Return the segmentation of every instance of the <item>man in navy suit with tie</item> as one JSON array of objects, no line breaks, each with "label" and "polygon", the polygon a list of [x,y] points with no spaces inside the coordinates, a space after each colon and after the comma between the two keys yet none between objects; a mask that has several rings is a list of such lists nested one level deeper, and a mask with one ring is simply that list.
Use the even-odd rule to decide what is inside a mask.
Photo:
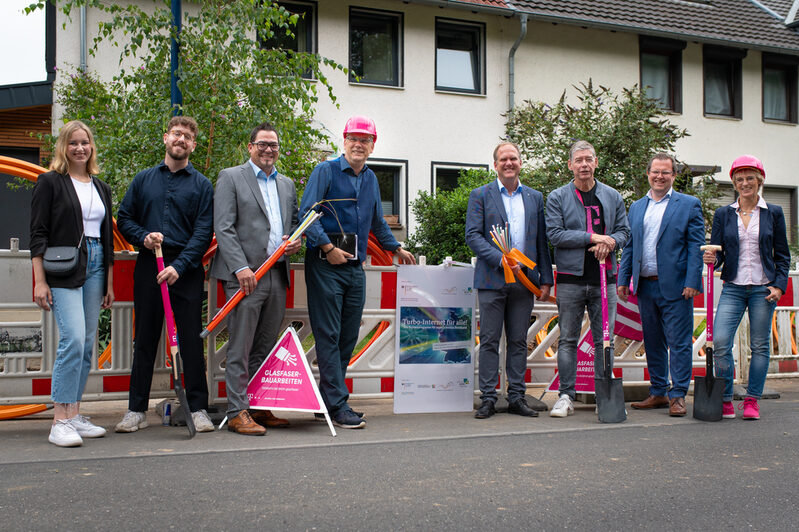
[{"label": "man in navy suit with tie", "polygon": [[542,193],[520,183],[521,160],[518,146],[509,142],[502,142],[493,151],[494,166],[499,179],[472,191],[469,198],[465,230],[466,242],[477,257],[473,285],[478,291],[480,318],[479,381],[482,402],[474,416],[480,420],[495,414],[499,361],[498,348],[504,324],[507,341],[506,369],[508,381],[508,413],[531,417],[539,415],[526,404],[524,379],[527,356],[527,332],[534,303],[533,294],[519,282],[506,284],[503,271],[503,254],[491,239],[490,231],[495,224],[504,227],[508,223],[509,246],[519,250],[538,265],[532,270],[518,264],[513,267],[515,273],[522,273],[541,289],[540,300],[546,300],[553,284],[553,272],[547,244]]},{"label": "man in navy suit with tie", "polygon": [[[630,242],[623,250],[617,286],[618,295],[625,301],[630,292],[629,284],[632,276],[632,290],[638,297],[648,369],[651,383],[649,397],[641,402],[630,404],[635,409],[669,408],[670,416],[682,416],[686,414],[685,399],[692,373],[693,298],[702,291],[702,253],[699,248],[705,241],[705,229],[701,206],[697,198],[676,192],[672,189],[676,168],[674,157],[665,153],[658,153],[648,162],[647,173],[651,189],[645,196],[631,205],[628,216],[632,233]],[[672,382],[669,386],[669,370]]]}]

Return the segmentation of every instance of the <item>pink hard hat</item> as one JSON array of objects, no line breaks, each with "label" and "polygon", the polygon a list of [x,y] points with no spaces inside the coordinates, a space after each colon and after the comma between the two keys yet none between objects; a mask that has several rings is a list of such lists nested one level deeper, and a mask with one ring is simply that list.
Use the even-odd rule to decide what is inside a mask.
[{"label": "pink hard hat", "polygon": [[371,135],[373,138],[373,142],[376,142],[377,136],[375,123],[371,118],[360,115],[349,117],[345,125],[343,135],[345,136],[351,133],[357,133]]},{"label": "pink hard hat", "polygon": [[740,169],[749,168],[759,171],[764,179],[766,175],[762,162],[757,158],[751,155],[742,155],[734,160],[729,173],[731,180],[735,172]]}]

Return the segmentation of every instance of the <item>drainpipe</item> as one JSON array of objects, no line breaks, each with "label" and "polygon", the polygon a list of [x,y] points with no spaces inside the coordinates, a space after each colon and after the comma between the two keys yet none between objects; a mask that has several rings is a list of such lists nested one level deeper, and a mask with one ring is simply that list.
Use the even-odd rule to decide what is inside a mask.
[{"label": "drainpipe", "polygon": [[519,36],[511,48],[509,54],[509,87],[508,91],[509,105],[509,110],[513,109],[515,105],[515,53],[527,34],[527,30],[528,14],[521,14],[520,19],[521,27]]},{"label": "drainpipe", "polygon": [[[180,109],[183,103],[182,94],[177,84],[177,74],[179,66],[179,44],[174,37],[171,41],[170,85],[171,103],[173,117],[182,113]],[[172,20],[176,37],[180,33],[182,24],[182,9],[181,0],[171,0]]]},{"label": "drainpipe", "polygon": [[79,18],[80,30],[80,59],[79,70],[84,73],[86,72],[87,68],[87,27],[86,23],[87,13],[85,4],[80,6],[80,14]]}]

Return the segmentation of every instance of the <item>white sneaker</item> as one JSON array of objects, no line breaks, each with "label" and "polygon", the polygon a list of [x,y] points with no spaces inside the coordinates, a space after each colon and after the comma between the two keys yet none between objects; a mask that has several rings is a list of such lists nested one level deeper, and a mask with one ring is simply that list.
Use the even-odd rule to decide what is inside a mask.
[{"label": "white sneaker", "polygon": [[115,430],[118,433],[125,433],[134,432],[140,429],[146,428],[149,424],[146,420],[146,416],[144,412],[135,412],[128,410],[121,422],[116,425]]},{"label": "white sneaker", "polygon": [[572,399],[566,394],[561,394],[550,412],[550,417],[558,417],[562,418],[574,414],[574,409]]},{"label": "white sneaker", "polygon": [[73,427],[80,436],[86,438],[96,438],[103,437],[107,432],[105,428],[95,425],[88,420],[91,419],[79,414],[69,420]]},{"label": "white sneaker", "polygon": [[209,417],[205,408],[200,410],[192,413],[192,417],[195,427],[198,432],[212,432],[215,430],[214,426]]},{"label": "white sneaker", "polygon": [[68,447],[81,446],[83,442],[81,437],[72,425],[70,420],[63,419],[59,420],[56,420],[51,429],[48,440],[55,445],[63,447]]}]

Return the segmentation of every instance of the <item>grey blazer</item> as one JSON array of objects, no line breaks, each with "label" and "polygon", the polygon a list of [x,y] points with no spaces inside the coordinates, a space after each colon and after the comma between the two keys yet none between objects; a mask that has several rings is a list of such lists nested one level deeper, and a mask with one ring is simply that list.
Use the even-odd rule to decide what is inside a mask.
[{"label": "grey blazer", "polygon": [[[261,190],[250,163],[247,162],[239,166],[222,170],[218,176],[214,197],[214,227],[218,248],[211,265],[210,276],[221,280],[236,281],[235,271],[248,266],[254,271],[268,258],[267,246],[271,229]],[[291,234],[298,225],[298,206],[295,186],[291,180],[278,172],[276,179],[284,234]],[[289,260],[274,266],[285,268],[286,280],[290,282],[289,271]]]}]

